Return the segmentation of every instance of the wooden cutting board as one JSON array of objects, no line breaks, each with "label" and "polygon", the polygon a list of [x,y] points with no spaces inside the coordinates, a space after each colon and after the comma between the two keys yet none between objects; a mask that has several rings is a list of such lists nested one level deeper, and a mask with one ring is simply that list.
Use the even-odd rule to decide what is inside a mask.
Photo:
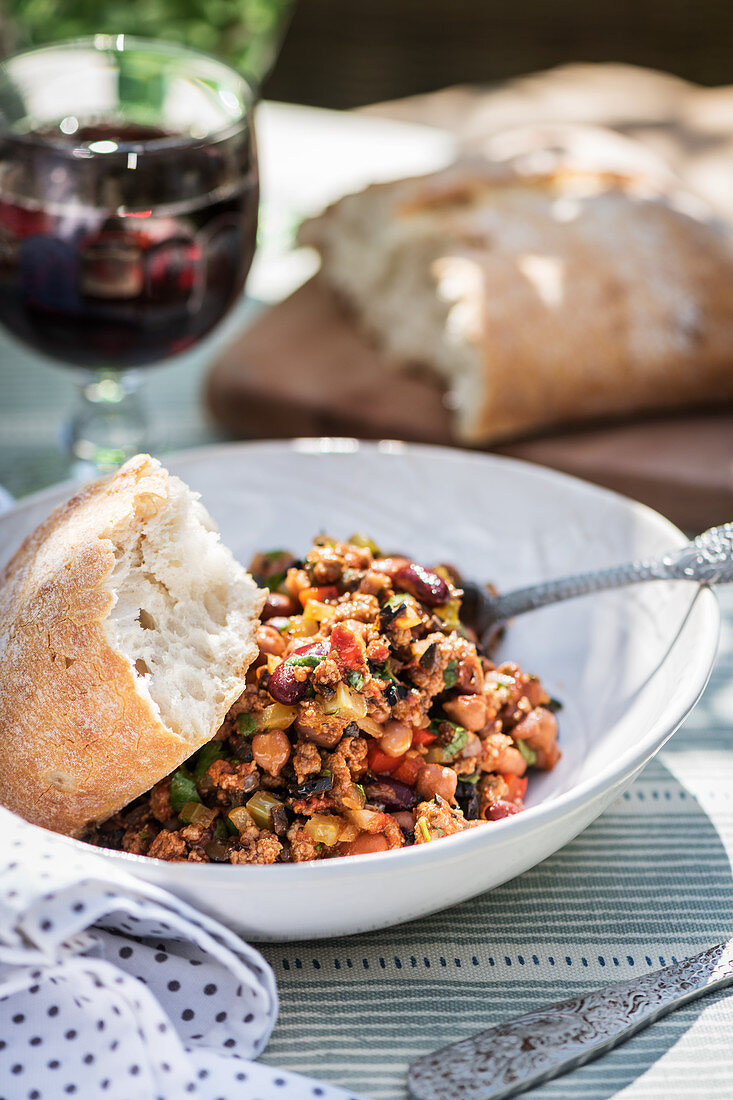
[{"label": "wooden cutting board", "polygon": [[[242,438],[278,438],[312,435],[348,435],[363,438],[393,438],[437,444],[454,444],[441,384],[423,375],[400,372],[368,341],[317,276],[284,301],[261,313],[214,365],[207,380],[206,398],[213,415],[232,435]],[[595,427],[516,443],[491,449],[579,476],[631,496],[659,510],[690,532],[733,519],[733,411],[727,411]]]}]

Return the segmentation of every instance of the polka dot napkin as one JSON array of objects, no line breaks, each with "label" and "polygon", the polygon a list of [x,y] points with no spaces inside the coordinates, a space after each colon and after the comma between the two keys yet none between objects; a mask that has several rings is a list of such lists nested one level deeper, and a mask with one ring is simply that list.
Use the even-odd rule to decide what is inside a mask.
[{"label": "polka dot napkin", "polygon": [[0,814],[0,1100],[58,1100],[67,1096],[108,1098],[112,1100],[178,1100],[189,1095],[199,1100],[312,1100],[348,1100],[349,1092],[252,1061],[264,1050],[278,1015],[278,998],[272,971],[261,955],[224,927],[164,891],[139,881],[92,852],[79,852],[62,839],[30,826],[5,810]]}]

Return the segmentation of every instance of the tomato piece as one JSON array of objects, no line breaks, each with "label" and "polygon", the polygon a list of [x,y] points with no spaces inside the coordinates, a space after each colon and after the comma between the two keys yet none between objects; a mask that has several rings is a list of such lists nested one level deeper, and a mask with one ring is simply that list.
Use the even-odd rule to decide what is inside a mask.
[{"label": "tomato piece", "polygon": [[335,659],[340,670],[361,670],[365,668],[365,661],[363,641],[347,626],[343,623],[337,623],[333,628],[330,638],[330,655]]},{"label": "tomato piece", "polygon": [[413,731],[412,745],[415,746],[432,744],[437,738],[437,734],[433,733],[429,729],[419,728]]},{"label": "tomato piece", "polygon": [[298,597],[304,609],[309,600],[314,600],[318,602],[322,602],[328,599],[334,599],[339,595],[336,586],[330,585],[329,586],[311,587],[303,589],[298,593]]},{"label": "tomato piece", "polygon": [[394,778],[410,786],[414,786],[416,782],[418,774],[425,764],[424,758],[418,754],[413,756],[408,754],[404,758],[401,764],[392,773]]},{"label": "tomato piece", "polygon": [[527,788],[528,780],[526,776],[522,777],[511,774],[505,774],[501,776],[507,784],[508,790],[506,800],[513,803],[520,802],[523,798]]},{"label": "tomato piece", "polygon": [[367,758],[370,770],[378,774],[391,773],[402,763],[405,757],[392,757],[383,752],[379,747],[375,740],[369,744]]}]

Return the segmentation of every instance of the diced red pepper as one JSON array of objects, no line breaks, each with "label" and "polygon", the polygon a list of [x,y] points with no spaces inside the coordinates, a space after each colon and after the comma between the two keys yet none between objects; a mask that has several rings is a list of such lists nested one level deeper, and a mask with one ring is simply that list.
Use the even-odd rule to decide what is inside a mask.
[{"label": "diced red pepper", "polygon": [[370,770],[378,774],[392,773],[404,760],[405,756],[395,757],[390,756],[382,751],[376,741],[372,741],[369,745],[367,757],[368,763]]},{"label": "diced red pepper", "polygon": [[337,623],[333,628],[330,638],[330,654],[335,660],[340,670],[361,670],[365,668],[365,653],[363,641],[347,626],[343,623]]},{"label": "diced red pepper", "polygon": [[520,802],[523,798],[527,788],[528,780],[526,776],[522,777],[511,774],[504,774],[502,777],[507,785],[508,789],[506,797],[506,801],[514,803]]},{"label": "diced red pepper", "polygon": [[298,598],[304,608],[309,600],[314,600],[318,602],[322,602],[328,599],[335,599],[338,595],[338,591],[336,587],[332,585],[326,586],[303,588],[298,594]]},{"label": "diced red pepper", "polygon": [[418,754],[412,755],[408,753],[392,774],[394,778],[410,786],[414,786],[417,779],[417,775],[425,764],[424,758]]},{"label": "diced red pepper", "polygon": [[426,745],[430,745],[437,739],[437,735],[426,728],[419,728],[413,730],[412,746]]}]

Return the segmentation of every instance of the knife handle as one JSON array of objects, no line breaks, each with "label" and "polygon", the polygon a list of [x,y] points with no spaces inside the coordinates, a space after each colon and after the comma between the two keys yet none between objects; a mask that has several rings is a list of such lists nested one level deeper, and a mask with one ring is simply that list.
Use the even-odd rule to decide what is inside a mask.
[{"label": "knife handle", "polygon": [[733,982],[733,939],[664,969],[536,1010],[419,1059],[409,1067],[407,1085],[412,1100],[502,1100],[564,1073],[608,1051],[644,1027],[688,1001]]}]

